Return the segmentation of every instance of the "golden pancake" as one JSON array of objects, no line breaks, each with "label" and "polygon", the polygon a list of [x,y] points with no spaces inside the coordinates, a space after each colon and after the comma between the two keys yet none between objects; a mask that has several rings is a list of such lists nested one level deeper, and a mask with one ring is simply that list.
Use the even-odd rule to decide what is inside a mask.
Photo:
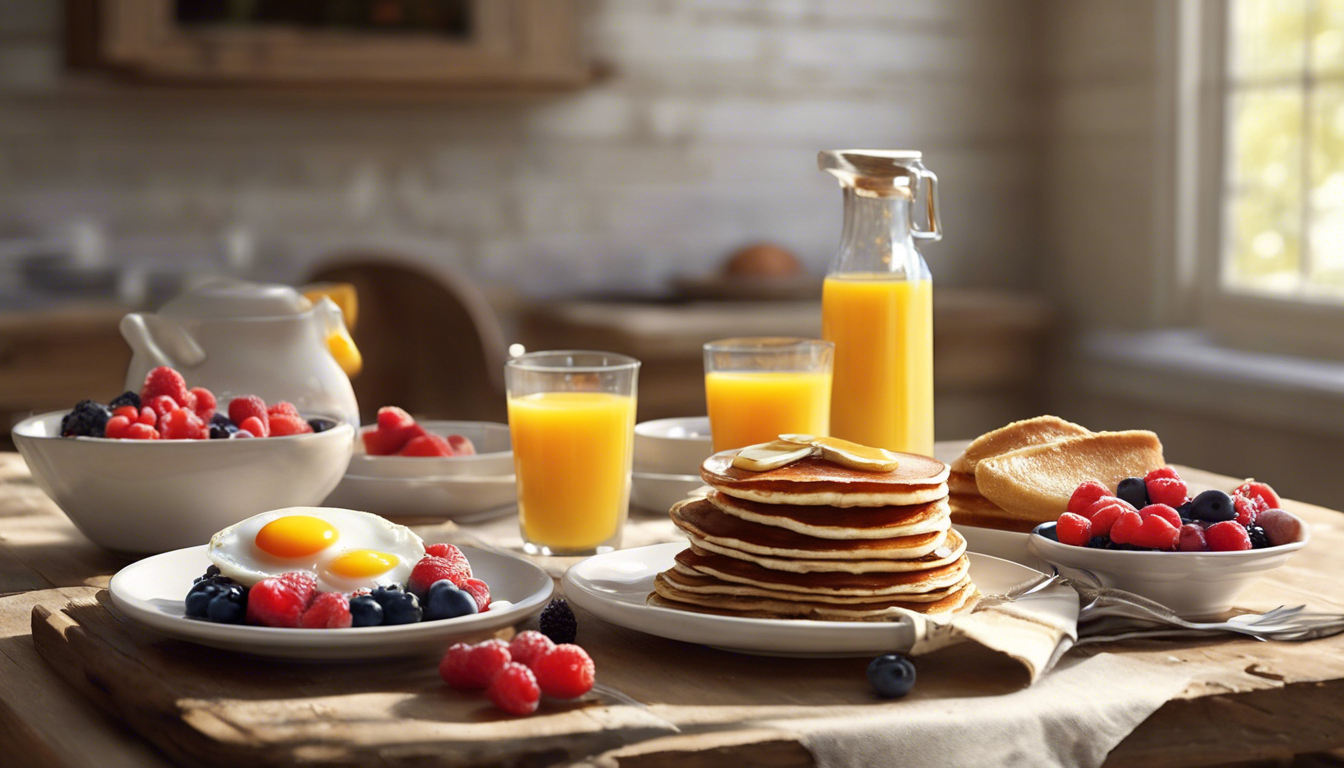
[{"label": "golden pancake", "polygon": [[849,507],[902,506],[928,503],[947,496],[947,465],[935,459],[914,454],[898,454],[899,466],[891,472],[867,472],[850,469],[814,456],[806,458],[776,469],[759,472],[744,470],[731,466],[736,449],[713,454],[701,466],[701,477],[718,491],[734,497],[767,504]]},{"label": "golden pancake", "polygon": [[700,542],[692,541],[689,549],[677,554],[676,563],[697,572],[731,582],[747,584],[763,588],[797,592],[839,595],[891,595],[905,593],[920,593],[949,586],[960,580],[969,568],[969,561],[965,556],[965,541],[953,530],[948,540],[956,539],[944,557],[931,556],[922,561],[899,561],[912,569],[898,570],[851,572],[847,571],[812,571],[806,572],[769,568],[758,563],[705,549]]},{"label": "golden pancake", "polygon": [[1012,423],[982,435],[970,443],[962,454],[951,465],[952,471],[965,477],[974,476],[978,463],[984,459],[1026,447],[1054,442],[1063,439],[1092,434],[1090,430],[1054,416],[1045,415]]},{"label": "golden pancake", "polygon": [[747,521],[724,513],[706,499],[687,499],[675,505],[669,513],[675,524],[693,538],[736,551],[778,558],[841,560],[870,560],[877,559],[912,560],[925,556],[943,544],[950,521],[944,517],[939,528],[930,532],[885,539],[826,539],[807,536],[785,529]]},{"label": "golden pancake", "polygon": [[655,592],[649,596],[648,602],[656,606],[716,614],[757,618],[802,619],[833,621],[883,621],[898,616],[904,611],[925,614],[938,614],[952,612],[965,606],[976,594],[975,586],[969,583],[948,597],[932,602],[913,602],[897,600],[840,606],[817,602],[796,602],[773,600],[765,598],[722,595],[711,595],[682,591],[664,579],[655,579]]},{"label": "golden pancake", "polygon": [[[705,594],[732,595],[742,597],[759,597],[792,602],[815,602],[842,605],[876,602],[878,598],[872,595],[854,596],[841,596],[801,593],[767,589],[723,580],[687,569],[675,567],[659,574],[658,578],[662,578],[681,591]],[[949,596],[970,582],[967,576],[959,582],[949,587],[922,593],[900,594],[899,600],[911,602],[933,602]]]},{"label": "golden pancake", "polygon": [[961,494],[950,494],[948,501],[951,512],[951,521],[956,525],[1025,533],[1030,532],[1038,523],[1028,520],[1019,520],[1007,516],[1002,509],[982,496]]},{"label": "golden pancake", "polygon": [[978,494],[979,492],[975,480],[974,474],[961,472],[954,469],[949,472],[948,484],[949,494]]},{"label": "golden pancake", "polygon": [[950,511],[945,500],[910,506],[861,507],[840,508],[828,506],[808,506],[758,503],[737,498],[715,491],[706,498],[720,511],[746,521],[782,528],[804,535],[832,539],[880,539],[946,529],[943,521]]}]

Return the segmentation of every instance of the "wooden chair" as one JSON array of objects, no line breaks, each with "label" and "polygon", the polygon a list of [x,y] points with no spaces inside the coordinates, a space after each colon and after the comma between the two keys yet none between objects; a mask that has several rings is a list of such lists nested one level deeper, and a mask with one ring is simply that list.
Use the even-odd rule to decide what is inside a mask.
[{"label": "wooden chair", "polygon": [[477,286],[456,271],[442,268],[429,269],[383,253],[347,253],[323,260],[310,277],[311,282],[333,281],[353,284],[358,294],[359,312],[353,335],[364,359],[363,371],[352,380],[364,423],[373,423],[378,407],[398,405],[419,418],[506,421],[503,377],[506,346],[498,318]]}]

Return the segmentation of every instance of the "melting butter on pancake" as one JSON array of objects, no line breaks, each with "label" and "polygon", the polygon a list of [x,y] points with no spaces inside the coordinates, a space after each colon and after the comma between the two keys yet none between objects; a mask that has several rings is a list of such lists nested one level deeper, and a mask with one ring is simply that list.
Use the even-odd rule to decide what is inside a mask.
[{"label": "melting butter on pancake", "polygon": [[940,600],[931,602],[888,601],[840,606],[826,603],[781,601],[764,598],[721,595],[708,595],[680,590],[659,577],[655,582],[655,591],[648,599],[649,603],[657,606],[719,614],[760,618],[809,619],[832,621],[880,621],[889,620],[906,612],[925,614],[947,613],[962,608],[976,595],[976,587],[969,583],[951,595]]},{"label": "melting butter on pancake", "polygon": [[914,454],[898,454],[899,466],[891,472],[868,472],[849,469],[817,457],[809,457],[775,469],[759,472],[744,470],[731,465],[736,452],[731,450],[714,454],[701,465],[701,475],[707,484],[727,495],[760,503],[842,507],[906,506],[933,502],[947,495],[948,466],[935,459]]},{"label": "melting butter on pancake", "polygon": [[1027,447],[1049,443],[1068,438],[1094,434],[1086,428],[1051,415],[1044,415],[1011,423],[1005,426],[982,435],[970,443],[961,455],[951,465],[951,471],[972,479],[979,462],[990,457]]},{"label": "melting butter on pancake", "polygon": [[900,506],[839,508],[827,506],[808,506],[758,503],[737,498],[715,491],[705,498],[720,511],[746,521],[785,529],[806,536],[830,539],[879,539],[910,535],[945,529],[944,519],[948,517],[950,511],[945,499],[918,505]]},{"label": "melting butter on pancake", "polygon": [[[878,599],[874,595],[842,596],[774,590],[723,580],[687,569],[675,567],[659,574],[657,578],[664,578],[673,586],[683,591],[704,594],[732,595],[742,597],[759,597],[792,602],[815,602],[842,605],[848,605],[874,602]],[[968,576],[952,586],[923,593],[901,594],[899,600],[911,602],[933,602],[949,596],[971,581]]]}]

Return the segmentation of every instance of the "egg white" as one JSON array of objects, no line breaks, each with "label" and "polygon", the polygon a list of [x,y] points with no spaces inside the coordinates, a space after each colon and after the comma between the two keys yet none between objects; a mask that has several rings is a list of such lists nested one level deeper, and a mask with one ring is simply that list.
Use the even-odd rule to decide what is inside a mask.
[{"label": "egg white", "polygon": [[[265,578],[295,571],[309,572],[316,577],[319,591],[347,592],[397,583],[405,585],[414,566],[425,554],[423,540],[408,528],[367,512],[326,507],[291,507],[261,513],[219,531],[211,539],[207,555],[223,575],[249,587]],[[318,552],[298,558],[278,558],[257,548],[255,542],[258,532],[272,520],[293,515],[304,515],[326,520],[339,534],[331,545]],[[373,550],[397,556],[398,562],[393,568],[381,574],[364,578],[348,578],[327,571],[331,561],[346,551],[362,549]]]}]

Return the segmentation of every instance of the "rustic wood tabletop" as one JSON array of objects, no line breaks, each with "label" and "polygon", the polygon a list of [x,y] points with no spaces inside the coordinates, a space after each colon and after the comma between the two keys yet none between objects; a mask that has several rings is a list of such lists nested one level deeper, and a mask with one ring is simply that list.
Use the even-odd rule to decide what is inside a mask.
[{"label": "rustic wood tabletop", "polygon": [[[808,766],[815,761],[796,735],[759,724],[765,718],[836,715],[863,707],[901,707],[901,702],[878,703],[867,690],[863,659],[787,660],[750,657],[657,638],[608,625],[580,612],[580,641],[597,660],[599,688],[580,703],[546,705],[532,718],[512,719],[497,713],[484,698],[455,694],[439,682],[431,659],[351,664],[288,664],[256,660],[164,639],[123,620],[107,607],[105,584],[128,559],[103,551],[84,539],[34,484],[17,454],[0,454],[0,752],[6,765],[62,766],[273,765],[332,763],[346,765],[545,765],[579,761],[608,766]],[[1143,641],[1072,651],[1117,653],[1193,676],[1185,690],[1154,713],[1111,753],[1107,766],[1222,765],[1344,748],[1344,636],[1301,644],[1227,639]],[[1339,512],[1286,501],[1313,528],[1311,545],[1248,591],[1240,602],[1249,609],[1305,602],[1319,610],[1344,611],[1344,533]],[[998,660],[952,650],[921,658],[917,698],[1007,694],[1023,683]],[[516,523],[507,518],[473,525],[427,524],[416,528],[425,538],[508,548],[517,541]],[[678,539],[665,515],[635,514],[627,531],[627,545]],[[1182,468],[1191,484],[1230,488],[1237,480]],[[544,565],[557,577],[571,561],[549,560]],[[962,444],[939,444],[939,454],[956,455]]]}]

